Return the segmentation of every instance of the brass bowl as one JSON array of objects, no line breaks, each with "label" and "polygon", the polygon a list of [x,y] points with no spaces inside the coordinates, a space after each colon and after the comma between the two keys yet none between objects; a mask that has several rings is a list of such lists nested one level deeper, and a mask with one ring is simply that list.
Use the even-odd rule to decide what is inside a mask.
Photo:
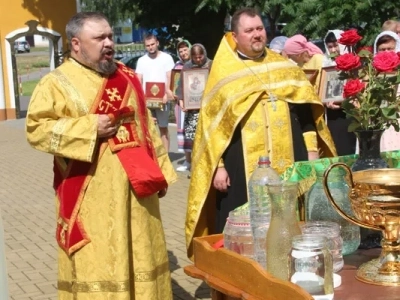
[{"label": "brass bowl", "polygon": [[368,225],[374,226],[378,226],[380,230],[385,230],[385,222],[395,217],[400,219],[400,169],[375,169],[371,170],[360,171],[352,173],[352,180],[350,177],[350,182],[353,182],[349,195],[349,197],[353,211],[357,219]]},{"label": "brass bowl", "polygon": [[[383,238],[381,243],[382,249],[380,257],[364,264],[359,267],[356,278],[364,282],[381,285],[400,286],[400,245],[399,240],[400,218],[400,169],[377,169],[358,171],[353,173],[347,165],[342,163],[337,163],[330,166],[326,171],[324,175],[324,190],[329,200],[338,213],[348,221],[363,227],[370,229],[383,231]],[[350,185],[349,195],[349,199],[354,215],[354,217],[348,215],[337,205],[329,190],[328,183],[328,176],[332,169],[339,167],[345,168],[347,174],[346,179]]]}]

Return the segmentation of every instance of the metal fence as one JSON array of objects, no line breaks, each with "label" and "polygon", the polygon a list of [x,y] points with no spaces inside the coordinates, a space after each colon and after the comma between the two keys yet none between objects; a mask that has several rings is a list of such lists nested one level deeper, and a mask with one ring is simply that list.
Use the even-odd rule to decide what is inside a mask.
[{"label": "metal fence", "polygon": [[128,44],[119,44],[115,45],[116,57],[117,58],[119,59],[125,57],[130,57],[140,55],[144,55],[146,52],[144,45],[145,44],[139,44],[132,43]]}]

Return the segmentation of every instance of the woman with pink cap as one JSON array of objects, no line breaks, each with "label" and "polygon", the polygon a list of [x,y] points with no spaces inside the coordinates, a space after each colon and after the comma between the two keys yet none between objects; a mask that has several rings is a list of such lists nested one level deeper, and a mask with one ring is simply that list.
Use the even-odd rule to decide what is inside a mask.
[{"label": "woman with pink cap", "polygon": [[319,70],[315,85],[316,90],[318,90],[320,78],[321,70],[325,57],[321,49],[317,46],[310,42],[302,35],[298,34],[291,37],[286,40],[285,45],[283,50],[290,59],[297,63],[298,66],[305,70],[310,69],[315,69]]}]

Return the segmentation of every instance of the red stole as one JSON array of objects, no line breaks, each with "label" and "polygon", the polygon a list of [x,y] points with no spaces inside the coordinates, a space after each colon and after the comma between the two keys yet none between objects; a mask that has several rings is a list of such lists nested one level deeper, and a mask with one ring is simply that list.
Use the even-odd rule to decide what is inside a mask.
[{"label": "red stole", "polygon": [[[54,158],[54,187],[60,202],[59,214],[57,222],[56,238],[60,247],[70,255],[91,241],[78,217],[80,207],[87,187],[97,166],[97,162],[109,145],[111,151],[117,155],[129,179],[137,198],[144,198],[155,194],[167,187],[167,183],[158,165],[157,159],[149,131],[147,127],[148,117],[143,91],[140,83],[133,71],[118,62],[118,70],[105,81],[97,97],[91,110],[92,114],[108,114],[114,124],[118,125],[118,131],[115,136],[103,141],[95,155],[96,159],[91,163],[74,160],[69,160],[58,157]],[[136,93],[137,112],[130,106],[126,106],[131,93]],[[139,135],[136,127],[135,114],[137,118],[142,136]]]}]

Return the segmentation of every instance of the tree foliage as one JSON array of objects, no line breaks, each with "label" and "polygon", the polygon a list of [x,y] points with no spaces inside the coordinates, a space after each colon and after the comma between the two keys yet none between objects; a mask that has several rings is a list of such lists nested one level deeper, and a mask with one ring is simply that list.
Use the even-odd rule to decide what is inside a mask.
[{"label": "tree foliage", "polygon": [[[134,19],[140,12],[137,6],[134,1],[128,0],[81,0],[82,11],[97,11],[101,12],[106,15],[110,22],[112,26],[118,23],[118,21],[129,19]],[[124,8],[125,4],[130,6],[129,10]]]},{"label": "tree foliage", "polygon": [[293,3],[287,3],[283,5],[282,14],[283,18],[290,18],[291,22],[284,29],[285,34],[289,36],[299,33],[305,34],[308,38],[323,38],[328,30],[335,29],[339,29],[358,28],[360,32],[364,37],[363,42],[367,44],[372,44],[374,39],[379,32],[384,21],[399,16],[400,11],[398,5],[394,2],[383,0],[326,0],[322,1],[308,0],[304,0]]},{"label": "tree foliage", "polygon": [[199,11],[203,9],[210,10],[218,11],[222,5],[226,6],[231,14],[236,10],[243,7],[254,7],[258,9],[262,15],[266,17],[268,21],[269,26],[268,31],[270,35],[269,38],[271,39],[276,35],[277,29],[276,23],[280,21],[284,21],[282,18],[282,10],[285,5],[290,5],[293,3],[298,3],[294,0],[201,0],[195,11]]},{"label": "tree foliage", "polygon": [[363,41],[371,44],[384,21],[400,15],[400,10],[396,1],[376,0],[326,0],[322,1],[312,0],[82,0],[84,10],[96,10],[104,12],[114,26],[118,20],[129,18],[135,23],[149,29],[156,29],[161,39],[161,43],[171,47],[178,38],[187,38],[193,43],[198,42],[204,44],[212,58],[224,32],[224,20],[227,12],[232,13],[237,9],[243,7],[257,7],[264,16],[268,19],[270,26],[268,33],[271,39],[275,33],[276,23],[283,22],[288,24],[284,29],[284,34],[290,36],[299,32],[310,38],[323,38],[329,29],[345,29],[351,27],[361,27],[361,34],[365,37]]},{"label": "tree foliage", "polygon": [[196,13],[197,1],[181,0],[81,0],[85,6],[85,10],[95,10],[102,11],[109,18],[111,23],[115,24],[117,20],[122,20],[127,17],[131,18],[133,22],[149,30],[155,30],[162,46],[169,48],[173,48],[178,38],[183,38],[187,39],[192,43],[203,43],[212,58],[224,32],[224,20],[226,13],[226,8],[222,5],[218,11],[203,10]]}]

